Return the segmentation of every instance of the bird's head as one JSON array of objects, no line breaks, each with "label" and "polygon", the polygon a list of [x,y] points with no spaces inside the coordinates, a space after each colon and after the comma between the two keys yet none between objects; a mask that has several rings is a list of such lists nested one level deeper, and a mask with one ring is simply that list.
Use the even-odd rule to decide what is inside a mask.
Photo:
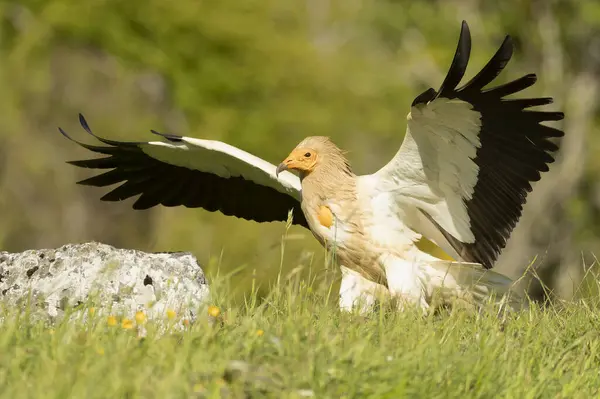
[{"label": "bird's head", "polygon": [[339,164],[349,169],[349,167],[341,149],[340,149],[327,137],[321,136],[308,137],[298,144],[284,160],[277,166],[276,174],[279,175],[283,170],[296,171],[303,177],[308,175],[324,165],[341,163]]}]

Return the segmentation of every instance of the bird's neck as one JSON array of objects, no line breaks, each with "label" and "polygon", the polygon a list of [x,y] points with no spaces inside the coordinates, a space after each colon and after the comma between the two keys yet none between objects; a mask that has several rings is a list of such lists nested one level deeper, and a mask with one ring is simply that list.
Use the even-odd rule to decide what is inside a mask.
[{"label": "bird's neck", "polygon": [[348,201],[356,201],[356,176],[349,169],[337,168],[318,168],[310,173],[300,175],[303,201],[308,200],[315,206],[321,205],[327,201],[339,202],[341,204]]}]

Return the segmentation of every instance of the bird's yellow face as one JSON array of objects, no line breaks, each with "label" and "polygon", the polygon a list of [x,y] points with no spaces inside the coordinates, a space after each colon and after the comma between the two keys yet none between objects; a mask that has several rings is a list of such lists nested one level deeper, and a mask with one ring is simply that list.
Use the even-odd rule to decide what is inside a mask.
[{"label": "bird's yellow face", "polygon": [[313,171],[317,163],[317,153],[314,149],[301,147],[302,148],[295,148],[288,156],[277,168],[276,174],[278,175],[282,170],[294,170],[306,175]]}]

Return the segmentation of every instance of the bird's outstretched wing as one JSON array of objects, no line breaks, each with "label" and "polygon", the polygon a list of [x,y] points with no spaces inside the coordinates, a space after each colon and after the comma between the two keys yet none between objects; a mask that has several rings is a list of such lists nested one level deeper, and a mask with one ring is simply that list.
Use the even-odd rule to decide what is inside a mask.
[{"label": "bird's outstretched wing", "polygon": [[169,207],[182,205],[191,208],[203,208],[209,211],[220,211],[225,214],[259,222],[286,221],[289,211],[293,209],[293,223],[309,228],[300,207],[301,189],[299,178],[291,173],[285,171],[276,177],[276,166],[240,149],[219,141],[205,140],[153,132],[162,137],[163,141],[141,142],[124,142],[105,139],[93,134],[84,117],[79,115],[80,122],[85,131],[107,146],[90,145],[74,140],[59,127],[60,132],[70,140],[93,152],[108,155],[108,157],[68,162],[76,166],[95,169],[110,170],[79,182],[83,185],[102,187],[123,183],[102,197],[102,201],[119,201],[139,195],[133,205],[133,209],[147,209],[160,204]]},{"label": "bird's outstretched wing", "polygon": [[564,136],[561,130],[540,124],[542,122],[563,120],[563,112],[542,112],[528,108],[552,103],[552,98],[508,99],[504,97],[520,92],[536,83],[536,75],[530,74],[500,86],[485,89],[505,67],[513,53],[512,39],[508,35],[497,52],[478,74],[462,87],[456,88],[465,73],[470,54],[471,40],[468,25],[463,21],[459,42],[450,69],[439,90],[430,89],[415,98],[408,116],[406,135],[399,151],[389,163],[373,175],[364,176],[370,183],[372,198],[378,197],[377,205],[389,208],[382,213],[398,215],[407,226],[430,239],[451,254],[465,261],[481,263],[487,268],[491,268],[520,217],[527,195],[532,189],[531,183],[539,180],[541,173],[549,170],[549,164],[554,161],[552,154],[559,147],[549,139]]}]

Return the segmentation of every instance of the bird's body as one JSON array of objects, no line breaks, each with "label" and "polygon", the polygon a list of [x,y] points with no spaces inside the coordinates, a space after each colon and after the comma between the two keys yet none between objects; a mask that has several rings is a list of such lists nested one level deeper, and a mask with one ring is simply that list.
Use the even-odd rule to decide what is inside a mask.
[{"label": "bird's body", "polygon": [[357,188],[358,181],[342,151],[328,137],[309,137],[300,143],[297,148],[301,158],[306,151],[319,154],[319,162],[317,167],[310,171],[300,172],[301,188],[301,208],[311,231],[317,240],[329,250],[335,254],[339,262],[358,272],[366,278],[381,284],[385,284],[385,274],[377,261],[379,251],[375,251],[374,242],[364,225],[367,208],[361,202]]},{"label": "bird's body", "polygon": [[[391,296],[424,309],[430,308],[436,294],[446,303],[460,298],[479,304],[494,295],[505,295],[509,290],[512,280],[490,270],[520,217],[528,193],[554,160],[552,154],[559,146],[550,140],[562,136],[564,132],[540,123],[562,120],[562,112],[533,111],[528,108],[552,103],[552,98],[505,99],[535,84],[536,76],[531,74],[496,87],[486,88],[505,67],[512,55],[512,42],[508,36],[490,61],[464,86],[456,88],[465,73],[470,51],[470,35],[465,22],[451,67],[439,90],[429,89],[415,98],[408,113],[405,138],[395,157],[373,174],[356,176],[343,152],[328,137],[314,136],[303,139],[278,167],[242,150],[221,142],[159,133],[166,141],[134,143],[122,142],[95,137],[108,146],[102,147],[78,143],[89,150],[108,155],[104,158],[70,162],[82,167],[112,170],[79,183],[101,187],[124,182],[101,199],[115,202],[140,194],[133,208],[146,209],[156,205],[197,207],[260,222],[287,220],[289,210],[293,210],[293,223],[309,229],[320,243],[334,254],[342,270],[340,308],[351,309],[362,299],[367,309],[379,295]],[[437,258],[421,250],[419,243],[426,239],[448,254],[452,260]],[[84,119],[80,116],[82,127],[93,135]]]},{"label": "bird's body", "polygon": [[[378,295],[393,295],[427,310],[442,280],[447,285],[460,289],[452,274],[454,266],[464,271],[467,266],[476,269],[479,278],[484,269],[481,265],[445,261],[419,249],[417,245],[422,235],[407,225],[406,221],[412,221],[418,226],[420,210],[407,201],[396,206],[394,202],[389,200],[390,192],[374,190],[377,180],[373,175],[358,176],[353,173],[342,151],[327,137],[308,137],[299,144],[295,152],[302,154],[309,152],[334,155],[322,156],[318,167],[310,171],[301,171],[300,176],[302,190],[301,209],[315,238],[335,256],[340,266],[347,270],[343,275],[345,288],[340,299],[341,307],[349,310],[361,299],[365,308],[373,304]],[[504,292],[512,281],[500,278],[502,285],[498,287]],[[357,290],[351,288],[356,284],[365,288]],[[487,272],[497,278],[497,273]]]}]

